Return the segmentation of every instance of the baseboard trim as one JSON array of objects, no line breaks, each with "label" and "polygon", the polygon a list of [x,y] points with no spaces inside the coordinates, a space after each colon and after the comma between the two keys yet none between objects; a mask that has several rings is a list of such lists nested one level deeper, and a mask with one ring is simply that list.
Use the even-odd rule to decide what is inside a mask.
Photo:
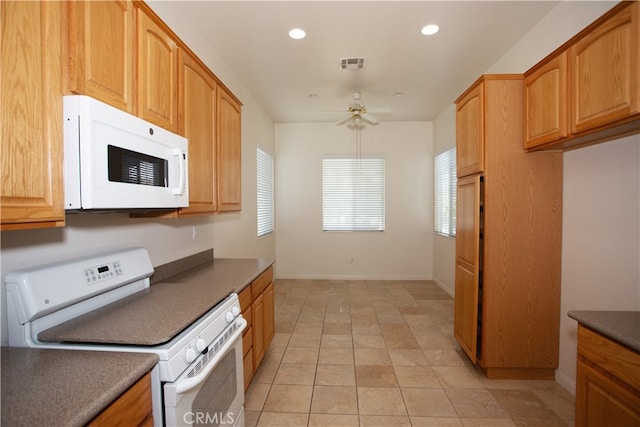
[{"label": "baseboard trim", "polygon": [[556,382],[568,391],[575,396],[576,390],[576,381],[558,370],[556,370],[555,375]]},{"label": "baseboard trim", "polygon": [[437,279],[438,278],[433,278],[432,281],[451,297],[454,298],[455,296],[455,291],[444,283]]}]

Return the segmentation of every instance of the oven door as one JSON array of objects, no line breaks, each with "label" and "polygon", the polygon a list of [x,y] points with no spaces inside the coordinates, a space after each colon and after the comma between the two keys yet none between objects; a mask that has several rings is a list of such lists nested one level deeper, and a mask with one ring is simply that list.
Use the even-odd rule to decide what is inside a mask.
[{"label": "oven door", "polygon": [[236,329],[213,355],[209,354],[215,350],[217,341],[209,345],[209,351],[200,355],[194,362],[175,382],[163,384],[165,421],[165,426],[244,426],[244,387],[243,378],[242,343],[241,336],[247,321],[241,318],[242,326]]}]

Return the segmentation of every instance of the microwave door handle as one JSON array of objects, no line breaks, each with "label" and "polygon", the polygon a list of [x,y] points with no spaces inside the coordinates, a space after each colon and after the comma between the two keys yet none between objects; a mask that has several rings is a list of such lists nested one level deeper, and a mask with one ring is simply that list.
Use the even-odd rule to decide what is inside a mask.
[{"label": "microwave door handle", "polygon": [[185,164],[187,160],[184,155],[183,151],[179,148],[173,148],[173,154],[178,158],[179,170],[179,182],[177,187],[173,188],[172,193],[175,195],[181,195],[184,193],[185,181]]},{"label": "microwave door handle", "polygon": [[191,378],[178,380],[175,385],[175,390],[176,394],[182,394],[201,384],[208,376],[222,358],[241,336],[243,331],[247,325],[246,319],[239,317],[240,326],[207,364],[204,370],[197,375]]}]

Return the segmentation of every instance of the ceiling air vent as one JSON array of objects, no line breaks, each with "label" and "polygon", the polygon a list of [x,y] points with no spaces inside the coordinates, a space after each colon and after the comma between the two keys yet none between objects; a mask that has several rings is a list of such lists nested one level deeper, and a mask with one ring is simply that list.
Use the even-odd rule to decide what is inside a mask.
[{"label": "ceiling air vent", "polygon": [[367,58],[359,58],[355,57],[353,58],[342,58],[341,61],[341,69],[344,70],[360,70],[364,69],[365,63],[365,59]]}]

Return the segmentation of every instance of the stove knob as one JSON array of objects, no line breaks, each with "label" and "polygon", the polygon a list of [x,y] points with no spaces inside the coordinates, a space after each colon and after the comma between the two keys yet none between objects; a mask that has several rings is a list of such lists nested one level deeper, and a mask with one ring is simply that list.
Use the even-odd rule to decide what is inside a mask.
[{"label": "stove knob", "polygon": [[231,311],[227,311],[225,317],[227,323],[231,323],[234,319],[234,317],[235,317]]},{"label": "stove knob", "polygon": [[239,315],[240,313],[240,309],[238,307],[234,306],[232,308],[232,313],[234,316],[234,317]]},{"label": "stove knob", "polygon": [[201,352],[207,348],[206,343],[203,339],[199,338],[196,341],[196,350],[199,352]]},{"label": "stove knob", "polygon": [[191,363],[196,359],[197,355],[196,351],[194,349],[190,348],[186,351],[185,355],[185,359],[187,363]]}]

